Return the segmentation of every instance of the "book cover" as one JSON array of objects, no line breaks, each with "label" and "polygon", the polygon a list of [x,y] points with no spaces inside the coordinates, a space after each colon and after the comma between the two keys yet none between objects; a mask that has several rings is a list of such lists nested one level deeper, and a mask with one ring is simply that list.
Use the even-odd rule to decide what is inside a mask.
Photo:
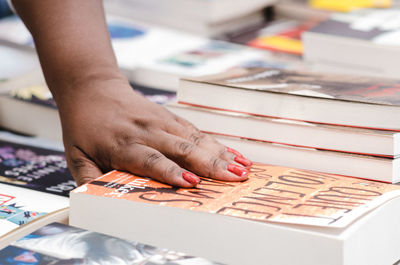
[{"label": "book cover", "polygon": [[400,43],[399,31],[400,27],[400,9],[396,8],[391,9],[362,9],[354,11],[350,13],[335,13],[328,19],[320,23],[308,31],[308,32],[348,38],[367,41],[372,43],[393,46],[393,45],[398,46]]},{"label": "book cover", "polygon": [[204,43],[190,49],[182,50],[157,59],[152,63],[145,66],[155,70],[160,70],[166,72],[176,73],[185,76],[196,76],[210,74],[214,74],[235,66],[247,60],[252,60],[259,59],[263,54],[263,53],[254,49],[244,46],[222,41],[208,40],[204,39]]},{"label": "book cover", "polygon": [[1,236],[23,225],[48,214],[67,207],[69,206],[69,202],[68,198],[63,197],[36,191],[24,188],[17,187],[0,183],[0,236]]},{"label": "book cover", "polygon": [[34,85],[36,86],[31,86],[13,90],[9,92],[9,96],[10,96],[16,99],[24,101],[30,103],[37,104],[55,109],[57,109],[57,106],[55,100],[54,100],[50,91],[45,85]]},{"label": "book cover", "polygon": [[63,152],[56,151],[0,140],[0,183],[17,186],[27,189],[49,193],[68,197],[70,191],[76,187],[76,183],[68,169],[66,160]]},{"label": "book cover", "polygon": [[361,216],[389,200],[400,195],[400,187],[388,184],[300,170],[262,164],[256,164],[252,167],[248,180],[240,183],[227,183],[203,178],[200,184],[195,189],[181,189],[157,182],[150,179],[136,176],[124,172],[113,171],[97,179],[74,190],[73,195],[83,194],[132,201],[136,203],[153,204],[165,207],[173,207],[196,211],[242,218],[263,222],[272,222],[310,225],[324,227],[345,227]]},{"label": "book cover", "polygon": [[197,78],[186,79],[190,81],[242,89],[295,95],[302,97],[320,98],[330,100],[338,100],[371,104],[375,104],[396,106],[400,105],[400,80],[365,77],[348,75],[326,74],[296,71],[285,70],[273,68],[263,68],[241,69],[238,68],[219,75]]},{"label": "book cover", "polygon": [[258,36],[247,43],[250,46],[258,48],[265,49],[277,52],[281,52],[298,55],[302,55],[303,51],[303,45],[301,41],[301,34],[305,31],[312,27],[314,23],[310,22],[304,22],[293,20],[285,20],[283,21],[277,21],[267,26],[259,32]]},{"label": "book cover", "polygon": [[[9,246],[0,251],[0,263],[3,265],[51,265],[60,264],[61,260],[53,257],[36,252],[25,249],[12,246]],[[75,264],[72,260],[68,260],[69,264]],[[77,265],[81,263],[76,263]]]},{"label": "book cover", "polygon": [[0,264],[4,265],[47,264],[104,264],[149,265],[164,264],[169,265],[176,264],[189,265],[193,264],[204,265],[218,264],[202,258],[187,255],[180,252],[168,250],[147,245],[133,241],[126,240],[57,223],[53,223],[39,229],[15,242],[10,246],[0,251]]}]

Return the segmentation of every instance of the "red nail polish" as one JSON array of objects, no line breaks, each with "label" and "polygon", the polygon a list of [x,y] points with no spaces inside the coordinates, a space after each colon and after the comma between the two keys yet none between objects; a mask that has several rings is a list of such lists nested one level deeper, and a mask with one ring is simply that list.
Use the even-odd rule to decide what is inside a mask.
[{"label": "red nail polish", "polygon": [[231,153],[235,154],[237,156],[241,156],[243,155],[234,149],[227,147],[227,149],[226,150]]},{"label": "red nail polish", "polygon": [[182,176],[184,180],[192,184],[198,184],[200,182],[200,178],[197,176],[189,172],[186,171],[182,173]]},{"label": "red nail polish", "polygon": [[240,177],[242,177],[248,174],[250,172],[247,169],[237,165],[230,164],[229,163],[227,167],[228,171],[229,171],[235,174]]},{"label": "red nail polish", "polygon": [[234,161],[247,167],[251,166],[253,164],[252,161],[249,160],[241,156],[236,156],[234,159]]}]

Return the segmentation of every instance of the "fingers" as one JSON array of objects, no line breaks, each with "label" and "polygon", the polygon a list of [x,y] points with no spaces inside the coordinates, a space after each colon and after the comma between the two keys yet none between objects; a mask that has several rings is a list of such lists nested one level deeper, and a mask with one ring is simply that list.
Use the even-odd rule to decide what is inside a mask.
[{"label": "fingers", "polygon": [[128,171],[132,173],[151,178],[170,185],[188,188],[196,186],[200,182],[200,178],[194,174],[182,168],[159,152],[149,147],[142,145],[136,145],[128,148],[121,154],[123,158],[116,167],[121,170]]},{"label": "fingers", "polygon": [[155,137],[151,144],[153,148],[158,150],[167,157],[176,162],[181,166],[201,176],[207,177],[219,180],[228,181],[242,181],[247,179],[249,171],[245,166],[250,166],[251,162],[243,157],[228,151],[228,149],[215,141],[210,137],[204,134],[200,133],[196,136],[188,137],[192,140],[190,141],[177,136],[163,132],[157,137]]},{"label": "fingers", "polygon": [[79,148],[73,147],[67,154],[67,161],[72,174],[75,180],[79,186],[84,184],[102,175],[102,172],[93,161],[88,158]]},{"label": "fingers", "polygon": [[[178,116],[174,115],[175,124],[169,124],[168,132],[173,135],[175,135],[187,140],[198,146],[205,147],[210,146],[214,146],[220,144],[211,136],[207,135],[203,133],[199,130],[192,124],[188,121]],[[228,147],[226,151],[234,155],[233,160],[237,163],[246,167],[252,166],[252,162],[244,157],[237,151],[233,149]],[[202,145],[201,141],[202,142],[207,142],[207,145]]]}]

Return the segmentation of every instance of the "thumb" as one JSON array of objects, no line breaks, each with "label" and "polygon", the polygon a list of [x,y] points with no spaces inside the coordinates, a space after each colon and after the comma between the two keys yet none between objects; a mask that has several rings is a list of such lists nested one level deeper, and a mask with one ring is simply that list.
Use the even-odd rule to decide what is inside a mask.
[{"label": "thumb", "polygon": [[71,172],[75,180],[79,186],[84,184],[102,175],[103,173],[93,161],[89,158],[77,147],[73,147],[71,151],[66,154],[68,164]]}]

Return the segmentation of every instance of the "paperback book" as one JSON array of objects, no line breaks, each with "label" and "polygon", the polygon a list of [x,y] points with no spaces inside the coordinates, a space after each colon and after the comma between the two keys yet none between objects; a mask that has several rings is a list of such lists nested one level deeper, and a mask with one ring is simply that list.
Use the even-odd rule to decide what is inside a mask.
[{"label": "paperback book", "polygon": [[[382,183],[343,177],[315,172],[260,164],[252,166],[248,181],[229,183],[203,178],[195,189],[183,189],[169,186],[149,179],[128,174],[123,172],[113,171],[74,190],[71,194],[71,210],[70,221],[72,225],[129,239],[134,237],[143,242],[169,248],[173,247],[195,255],[199,255],[228,264],[261,264],[267,262],[273,264],[374,264],[378,260],[389,265],[398,259],[399,253],[392,245],[400,233],[397,228],[397,214],[392,212],[394,208],[400,205],[400,187]],[[107,209],[107,215],[100,209]],[[384,248],[378,248],[382,245],[389,246]],[[290,251],[291,255],[282,255]],[[372,243],[368,238],[375,238]],[[187,245],[188,236],[191,243]],[[328,253],[331,258],[326,260]]]},{"label": "paperback book", "polygon": [[0,263],[4,265],[38,264],[42,265],[59,264],[100,264],[159,265],[163,264],[168,265],[176,264],[187,265],[195,264],[202,265],[212,265],[217,263],[198,257],[190,256],[180,252],[159,248],[133,241],[121,239],[94,232],[89,231],[58,223],[51,223],[18,240],[11,245],[0,251]]},{"label": "paperback book", "polygon": [[48,193],[65,197],[68,197],[70,191],[77,187],[68,169],[65,157],[63,152],[55,151],[47,149],[0,140],[0,183],[3,183],[23,188],[23,190],[31,190]]},{"label": "paperback book", "polygon": [[303,51],[303,45],[301,39],[301,34],[305,31],[309,29],[313,24],[312,22],[308,22],[293,20],[278,20],[269,24],[261,30],[258,35],[255,39],[251,40],[247,43],[250,46],[263,49],[271,50],[277,52],[282,52],[297,55],[302,55]]},{"label": "paperback book", "polygon": [[105,2],[105,9],[107,13],[134,19],[157,25],[170,27],[189,32],[206,36],[211,36],[257,23],[263,20],[263,9],[276,2],[273,0],[253,0],[249,2],[226,0],[209,1],[197,0],[172,0],[167,3],[163,1],[155,0],[135,0],[131,1],[121,0],[109,0]]},{"label": "paperback book", "polygon": [[256,116],[235,112],[196,107],[182,104],[171,103],[165,106],[175,114],[191,122],[198,128],[204,132],[241,138],[296,147],[302,147],[330,151],[335,151],[365,155],[392,158],[398,158],[400,155],[400,133],[395,131],[378,130],[357,128],[342,126],[326,125],[322,124]]},{"label": "paperback book", "polygon": [[398,7],[387,9],[364,9],[358,10],[348,13],[335,13],[329,18],[307,31],[303,33],[302,38],[304,46],[304,59],[317,65],[320,70],[342,73],[358,74],[362,75],[391,78],[397,78],[400,76],[399,65],[400,60],[398,56],[400,44],[399,33],[400,25],[399,20],[400,10]]},{"label": "paperback book", "polygon": [[[400,116],[400,81],[392,79],[384,79],[346,75],[325,74],[277,69],[256,68],[250,69],[244,69],[236,68],[221,74],[195,78],[186,78],[181,81],[178,93],[178,101],[185,104],[239,112],[248,114],[336,125],[381,129],[396,131],[400,130],[400,120],[396,117]],[[229,93],[229,100],[225,97]]]},{"label": "paperback book", "polygon": [[213,133],[211,135],[224,145],[239,150],[248,158],[254,161],[269,163],[276,165],[316,171],[364,179],[389,183],[396,183],[400,182],[400,158],[389,158],[334,151],[330,151],[319,149],[267,142],[239,137],[234,137]]}]

